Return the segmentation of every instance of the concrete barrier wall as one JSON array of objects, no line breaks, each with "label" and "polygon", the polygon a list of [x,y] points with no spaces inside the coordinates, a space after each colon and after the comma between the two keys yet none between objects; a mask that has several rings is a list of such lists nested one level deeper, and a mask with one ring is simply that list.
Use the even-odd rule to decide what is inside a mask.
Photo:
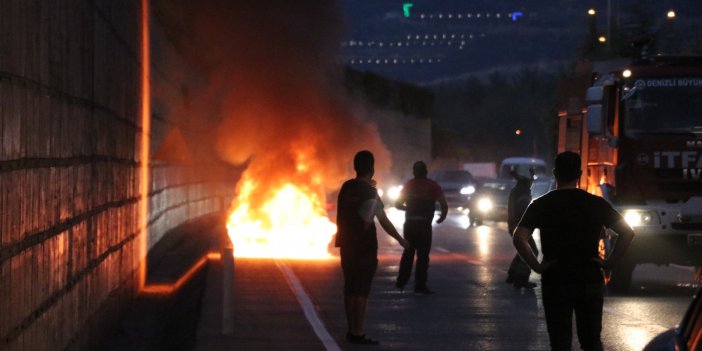
[{"label": "concrete barrier wall", "polygon": [[[7,0],[0,3],[0,350],[29,350],[88,349],[118,318],[120,308],[127,304],[138,290],[138,271],[143,258],[139,256],[142,230],[139,226],[141,126],[140,2],[103,0]],[[209,157],[200,157],[194,149],[190,162],[153,160],[149,185],[148,246],[153,245],[170,229],[190,219],[221,210],[229,203],[235,174]],[[186,136],[201,132],[162,115],[153,117],[151,149],[155,152],[173,129]],[[157,90],[154,100],[167,93]],[[178,87],[180,83],[172,80],[169,85]]]}]

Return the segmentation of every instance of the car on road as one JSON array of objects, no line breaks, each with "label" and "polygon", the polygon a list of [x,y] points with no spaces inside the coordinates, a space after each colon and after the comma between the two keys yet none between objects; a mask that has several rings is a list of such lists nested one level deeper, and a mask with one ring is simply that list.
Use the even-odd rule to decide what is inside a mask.
[{"label": "car on road", "polygon": [[691,303],[680,324],[675,328],[670,329],[660,334],[650,341],[642,351],[702,351],[702,288],[700,288]]},{"label": "car on road", "polygon": [[[516,183],[516,181],[512,180],[497,179],[490,181],[485,181],[476,191],[472,197],[469,204],[469,222],[473,225],[482,225],[485,220],[497,222],[502,221],[507,221],[509,193]],[[545,178],[541,177],[534,180],[531,190],[532,198],[534,199],[543,195],[552,189],[554,185],[554,181],[550,178]]]},{"label": "car on road", "polygon": [[444,170],[428,174],[430,178],[434,179],[442,188],[446,199],[450,208],[454,208],[463,209],[467,207],[472,196],[475,192],[478,186],[477,182],[470,172],[462,170]]},{"label": "car on road", "polygon": [[487,220],[492,221],[507,221],[507,205],[509,193],[514,184],[513,183],[496,181],[489,181],[484,183],[476,191],[469,204],[469,222],[473,225],[482,225],[483,221]]}]

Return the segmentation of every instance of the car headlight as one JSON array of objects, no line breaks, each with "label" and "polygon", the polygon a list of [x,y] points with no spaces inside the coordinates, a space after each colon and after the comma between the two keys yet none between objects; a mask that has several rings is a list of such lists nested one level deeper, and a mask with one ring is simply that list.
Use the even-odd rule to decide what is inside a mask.
[{"label": "car headlight", "polygon": [[475,193],[475,187],[471,185],[467,186],[466,186],[460,189],[460,193],[463,195],[470,195],[474,193]]},{"label": "car headlight", "polygon": [[403,187],[402,185],[396,185],[398,186],[393,186],[389,188],[388,189],[388,193],[387,195],[391,200],[396,201],[399,196]]},{"label": "car headlight", "polygon": [[487,198],[480,198],[477,203],[477,209],[481,212],[485,213],[491,211],[494,207],[493,201],[491,199]]},{"label": "car headlight", "polygon": [[657,224],[658,220],[657,214],[653,211],[643,210],[626,210],[623,215],[625,220],[631,227],[652,225],[653,224]]}]

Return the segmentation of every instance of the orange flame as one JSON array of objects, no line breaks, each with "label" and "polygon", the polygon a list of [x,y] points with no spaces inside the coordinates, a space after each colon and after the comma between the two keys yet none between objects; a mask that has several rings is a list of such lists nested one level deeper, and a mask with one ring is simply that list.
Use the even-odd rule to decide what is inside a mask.
[{"label": "orange flame", "polygon": [[265,191],[246,173],[240,182],[238,195],[227,221],[228,233],[234,246],[234,254],[238,257],[273,258],[317,259],[329,258],[328,246],[336,230],[336,225],[329,220],[324,209],[323,192],[316,192],[304,185],[288,182],[271,191],[260,206],[256,206],[252,198],[258,192]]}]

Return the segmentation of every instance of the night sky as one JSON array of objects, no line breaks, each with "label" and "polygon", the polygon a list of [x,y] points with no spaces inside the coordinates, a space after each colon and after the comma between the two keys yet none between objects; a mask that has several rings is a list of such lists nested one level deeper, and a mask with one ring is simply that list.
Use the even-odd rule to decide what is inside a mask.
[{"label": "night sky", "polygon": [[[494,70],[513,70],[525,66],[536,66],[547,69],[554,69],[573,60],[586,39],[591,18],[586,14],[589,8],[597,9],[596,19],[599,32],[606,33],[607,0],[373,0],[343,0],[342,7],[346,22],[346,31],[341,43],[344,62],[357,69],[373,71],[394,79],[423,84],[458,79],[465,75],[485,73]],[[665,13],[672,8],[678,14],[675,25],[685,29],[685,36],[699,36],[702,22],[702,4],[697,0],[656,1],[638,0],[612,0],[612,22],[627,26],[638,7],[658,17],[658,26],[665,21]]]}]

